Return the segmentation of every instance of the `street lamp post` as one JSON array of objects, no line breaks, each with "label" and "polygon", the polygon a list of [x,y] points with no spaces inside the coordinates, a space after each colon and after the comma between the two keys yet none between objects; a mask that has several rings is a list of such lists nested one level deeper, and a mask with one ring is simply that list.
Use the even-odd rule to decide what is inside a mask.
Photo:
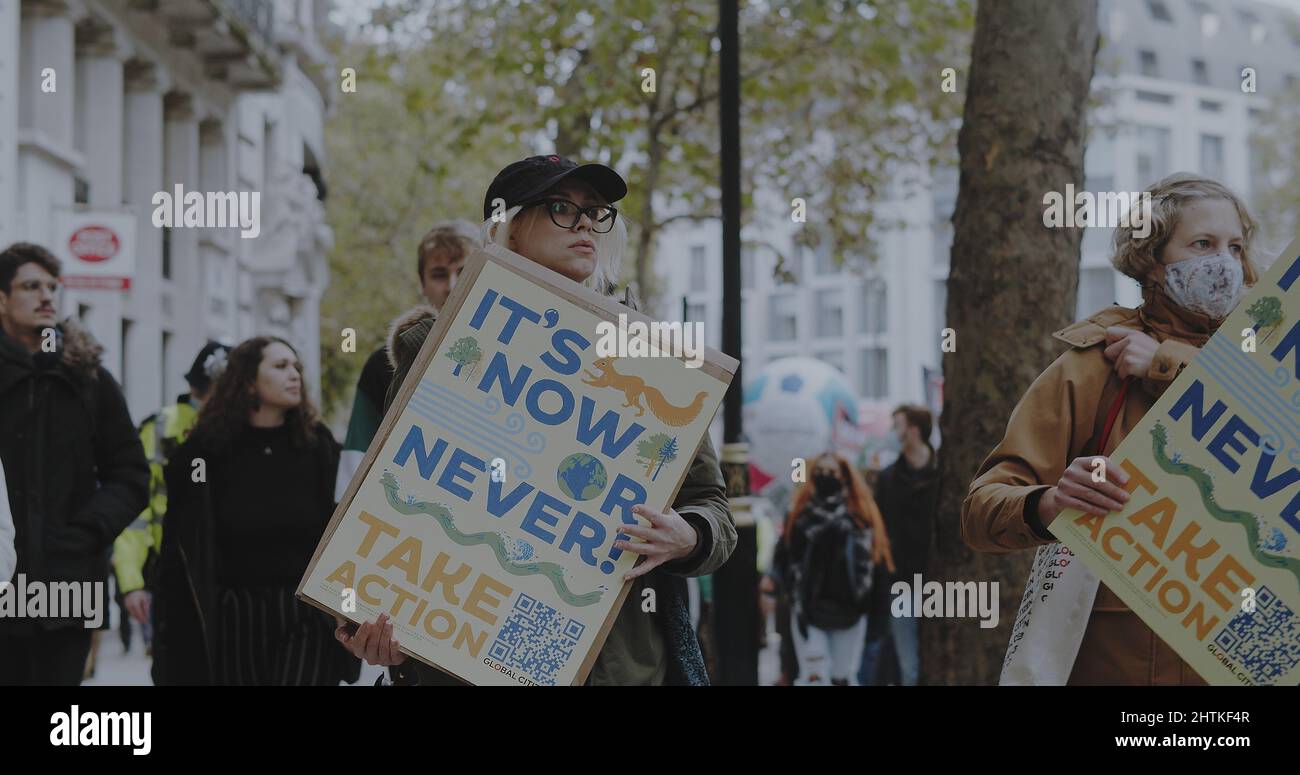
[{"label": "street lamp post", "polygon": [[[757,553],[756,527],[749,505],[747,444],[742,443],[742,365],[738,365],[724,401],[724,443],[720,461],[738,534],[738,543],[729,561],[713,575],[715,640],[718,670],[714,682],[723,685],[755,685],[758,681],[758,639],[759,635]],[[722,350],[740,361],[742,344],[740,256],[741,248],[740,86],[738,12],[738,0],[719,0],[721,171],[722,239]]]}]

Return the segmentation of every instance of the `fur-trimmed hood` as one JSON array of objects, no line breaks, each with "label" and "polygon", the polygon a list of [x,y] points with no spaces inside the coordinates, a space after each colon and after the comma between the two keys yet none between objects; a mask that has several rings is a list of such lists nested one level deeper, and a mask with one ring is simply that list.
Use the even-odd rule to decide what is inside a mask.
[{"label": "fur-trimmed hood", "polygon": [[436,320],[437,312],[432,306],[426,303],[422,303],[411,308],[395,318],[390,324],[386,340],[386,350],[389,363],[394,370],[398,369],[400,363],[407,361],[414,357],[415,352],[407,352],[403,347],[401,335],[424,320]]},{"label": "fur-trimmed hood", "polygon": [[27,353],[21,344],[0,333],[0,358],[32,366],[44,359],[56,359],[74,376],[79,379],[93,381],[97,379],[104,349],[89,331],[73,318],[68,318],[56,326],[56,353],[38,352],[34,354]]}]

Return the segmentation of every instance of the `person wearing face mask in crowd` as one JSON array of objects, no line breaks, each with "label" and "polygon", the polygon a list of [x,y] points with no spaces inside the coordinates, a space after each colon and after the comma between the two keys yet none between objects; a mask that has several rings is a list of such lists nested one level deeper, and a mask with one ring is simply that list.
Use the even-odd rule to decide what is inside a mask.
[{"label": "person wearing face mask in crowd", "polygon": [[216,341],[208,341],[197,355],[185,377],[190,392],[178,396],[176,403],[165,407],[141,423],[139,435],[151,469],[149,503],[137,518],[114,542],[112,560],[118,594],[128,616],[122,618],[124,648],[129,649],[131,619],[142,625],[146,645],[151,639],[151,610],[152,592],[148,586],[161,543],[163,517],[167,507],[164,471],[171,454],[184,442],[197,421],[198,414],[216,379],[224,369],[230,346]]},{"label": "person wearing face mask in crowd", "polygon": [[[1028,550],[1056,540],[1046,527],[1067,507],[1102,516],[1122,508],[1130,496],[1123,488],[1129,476],[1110,455],[1219,327],[1260,274],[1250,258],[1256,226],[1241,198],[1218,181],[1178,172],[1149,188],[1152,204],[1149,234],[1140,237],[1132,226],[1115,228],[1112,264],[1142,284],[1143,304],[1135,309],[1112,306],[1053,334],[1070,347],[1032,383],[1012,414],[1004,437],[981,465],[963,505],[961,521],[964,540],[975,550],[994,553]],[[1103,583],[1088,600],[1060,601],[1053,595],[1050,603],[1086,605],[1091,612],[1082,632],[1056,632],[1052,654],[1068,661],[1068,684],[1143,685],[1206,683]],[[1093,460],[1105,459],[1105,481],[1093,481]]]},{"label": "person wearing face mask in crowd", "polygon": [[391,385],[396,364],[389,359],[391,340],[415,322],[427,316],[437,314],[454,288],[466,257],[481,244],[475,225],[463,220],[437,222],[422,238],[417,249],[417,271],[423,303],[405,312],[391,323],[386,343],[371,354],[363,365],[356,388],[342,450],[335,488],[335,500],[341,501],[383,419],[384,399]]},{"label": "person wearing face mask in crowd", "polygon": [[236,345],[186,441],[173,453],[165,470],[168,506],[157,571],[153,676],[156,685],[330,685],[357,680],[361,664],[337,647],[333,639],[334,619],[295,598],[295,590],[331,517],[339,447],[307,398],[300,359],[294,349],[282,339],[263,336]]},{"label": "person wearing face mask in crowd", "polygon": [[883,520],[860,475],[843,456],[829,451],[810,461],[812,478],[798,490],[782,537],[773,556],[772,573],[777,585],[787,591],[791,602],[791,627],[798,667],[797,685],[856,685],[866,634],[874,565],[883,564],[891,573],[896,570]]}]

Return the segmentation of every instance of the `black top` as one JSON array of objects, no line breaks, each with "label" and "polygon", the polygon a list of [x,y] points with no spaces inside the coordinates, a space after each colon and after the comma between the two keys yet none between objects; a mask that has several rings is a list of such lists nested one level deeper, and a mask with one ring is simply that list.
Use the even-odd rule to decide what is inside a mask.
[{"label": "black top", "polygon": [[[102,582],[109,572],[109,551],[116,536],[131,523],[147,504],[150,470],[121,389],[99,361],[99,345],[72,320],[59,326],[54,352],[29,353],[25,347],[0,331],[0,459],[6,472],[7,492],[15,529],[16,571],[35,582]],[[84,627],[84,619],[0,617],[0,638],[9,633],[30,633],[36,628]]]},{"label": "black top", "polygon": [[322,495],[330,490],[320,479],[323,471],[318,459],[319,450],[304,450],[293,447],[287,425],[274,428],[246,428],[234,442],[230,454],[221,461],[219,479],[212,493],[216,544],[216,570],[218,586],[297,586],[331,516],[334,503]]},{"label": "black top", "polygon": [[883,517],[897,571],[897,577],[911,582],[914,574],[923,573],[928,561],[932,531],[938,503],[938,472],[936,456],[933,451],[927,464],[919,469],[913,468],[902,454],[877,477],[876,500]]}]

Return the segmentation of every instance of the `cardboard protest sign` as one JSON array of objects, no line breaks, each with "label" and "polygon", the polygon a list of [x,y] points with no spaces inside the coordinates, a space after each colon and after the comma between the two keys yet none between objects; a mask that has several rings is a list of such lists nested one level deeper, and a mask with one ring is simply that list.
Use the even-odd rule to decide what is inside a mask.
[{"label": "cardboard protest sign", "polygon": [[1068,509],[1051,523],[1051,531],[1209,683],[1229,685],[1300,684],[1300,512],[1300,241],[1291,244],[1110,457],[1129,474],[1127,507],[1103,518]]},{"label": "cardboard protest sign", "polygon": [[628,590],[622,578],[638,555],[613,548],[637,503],[662,511],[672,503],[736,369],[736,360],[710,349],[691,363],[676,357],[611,357],[604,349],[616,330],[632,356],[646,354],[646,317],[502,248],[491,246],[472,255],[336,512],[297,591],[302,599],[359,623],[387,611],[403,651],[475,685],[570,685],[584,681]]}]

